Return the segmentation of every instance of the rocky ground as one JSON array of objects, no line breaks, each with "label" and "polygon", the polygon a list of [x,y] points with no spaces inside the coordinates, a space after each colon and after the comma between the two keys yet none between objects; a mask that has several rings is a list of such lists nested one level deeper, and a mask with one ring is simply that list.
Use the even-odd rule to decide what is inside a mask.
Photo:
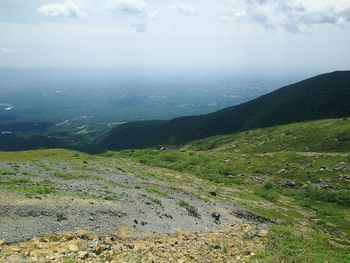
[{"label": "rocky ground", "polygon": [[[94,233],[82,230],[74,233],[67,233],[46,235],[20,244],[3,246],[0,261],[7,262],[120,262],[247,262],[261,247],[261,238],[265,237],[267,232],[264,229],[260,230],[254,230],[250,224],[237,224],[224,230],[196,233],[177,230],[175,233],[166,235],[156,235],[150,236],[133,228],[131,229],[127,226],[122,226],[114,233],[103,237],[99,237]],[[140,238],[145,234],[147,237]]]},{"label": "rocky ground", "polygon": [[[20,162],[0,162],[1,175],[0,226],[0,243],[3,245],[0,258],[5,262],[24,262],[51,261],[64,262],[68,259],[108,262],[165,262],[173,261],[186,262],[190,259],[203,262],[222,262],[226,260],[246,260],[259,249],[259,239],[241,239],[263,224],[264,220],[253,216],[231,203],[215,198],[217,194],[214,190],[201,188],[200,183],[193,178],[179,177],[173,175],[164,177],[137,175],[123,171],[115,162],[82,161],[78,159],[59,162],[48,160],[39,160]],[[257,232],[250,235],[256,236]]]}]

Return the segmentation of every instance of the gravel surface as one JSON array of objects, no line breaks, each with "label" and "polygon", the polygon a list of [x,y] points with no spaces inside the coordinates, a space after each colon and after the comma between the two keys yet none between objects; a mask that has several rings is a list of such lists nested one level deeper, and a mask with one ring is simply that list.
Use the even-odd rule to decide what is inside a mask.
[{"label": "gravel surface", "polygon": [[[0,187],[0,240],[4,240],[8,243],[24,241],[48,233],[86,229],[102,235],[110,234],[121,226],[126,225],[146,233],[155,234],[173,233],[177,229],[182,229],[193,232],[223,229],[241,222],[249,220],[237,216],[239,209],[233,205],[214,198],[199,198],[202,190],[188,188],[187,192],[176,189],[176,183],[172,182],[161,181],[154,178],[145,178],[120,171],[112,164],[91,163],[77,166],[76,162],[61,162],[37,161],[35,162],[18,162],[14,163],[0,162],[0,171],[16,171],[10,174],[1,175],[1,179],[30,179],[25,183],[15,183],[14,186],[39,186],[43,180],[50,180],[49,185],[58,193],[45,195],[33,195],[6,187]],[[56,174],[84,174],[87,178],[79,179],[62,179]],[[178,205],[183,200],[193,208],[196,213],[189,211],[188,207]]]}]

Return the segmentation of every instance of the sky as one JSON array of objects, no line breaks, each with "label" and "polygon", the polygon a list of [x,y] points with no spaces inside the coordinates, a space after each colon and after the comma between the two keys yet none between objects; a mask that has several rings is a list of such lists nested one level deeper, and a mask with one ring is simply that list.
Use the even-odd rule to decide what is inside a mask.
[{"label": "sky", "polygon": [[350,69],[350,0],[173,0],[0,0],[0,67],[28,68],[43,67],[106,67],[123,66],[198,67],[261,69],[273,70],[280,69],[302,69],[318,71],[329,71]]}]

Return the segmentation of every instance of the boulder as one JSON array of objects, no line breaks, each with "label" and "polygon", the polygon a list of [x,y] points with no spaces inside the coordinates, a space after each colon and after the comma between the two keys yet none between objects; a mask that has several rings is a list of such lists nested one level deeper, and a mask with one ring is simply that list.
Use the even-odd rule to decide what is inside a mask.
[{"label": "boulder", "polygon": [[295,181],[286,180],[282,182],[281,185],[282,187],[287,188],[295,188],[297,187],[297,183],[296,185]]},{"label": "boulder", "polygon": [[214,211],[211,215],[213,219],[214,217],[215,221],[220,221],[220,219],[221,215],[219,213],[215,212]]}]

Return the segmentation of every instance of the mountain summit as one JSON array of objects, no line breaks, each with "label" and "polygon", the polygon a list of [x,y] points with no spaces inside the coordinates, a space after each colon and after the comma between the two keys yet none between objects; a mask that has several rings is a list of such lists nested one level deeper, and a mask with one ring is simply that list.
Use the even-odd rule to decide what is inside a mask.
[{"label": "mountain summit", "polygon": [[350,71],[336,71],[336,72],[324,74],[287,86],[248,102],[212,113],[199,116],[182,117],[167,121],[152,121],[128,123],[117,127],[112,130],[100,140],[99,145],[105,148],[113,149],[144,148],[164,144],[178,144],[215,135],[225,134],[257,128],[269,127],[277,125],[303,121],[320,119],[346,117],[350,116]]}]

